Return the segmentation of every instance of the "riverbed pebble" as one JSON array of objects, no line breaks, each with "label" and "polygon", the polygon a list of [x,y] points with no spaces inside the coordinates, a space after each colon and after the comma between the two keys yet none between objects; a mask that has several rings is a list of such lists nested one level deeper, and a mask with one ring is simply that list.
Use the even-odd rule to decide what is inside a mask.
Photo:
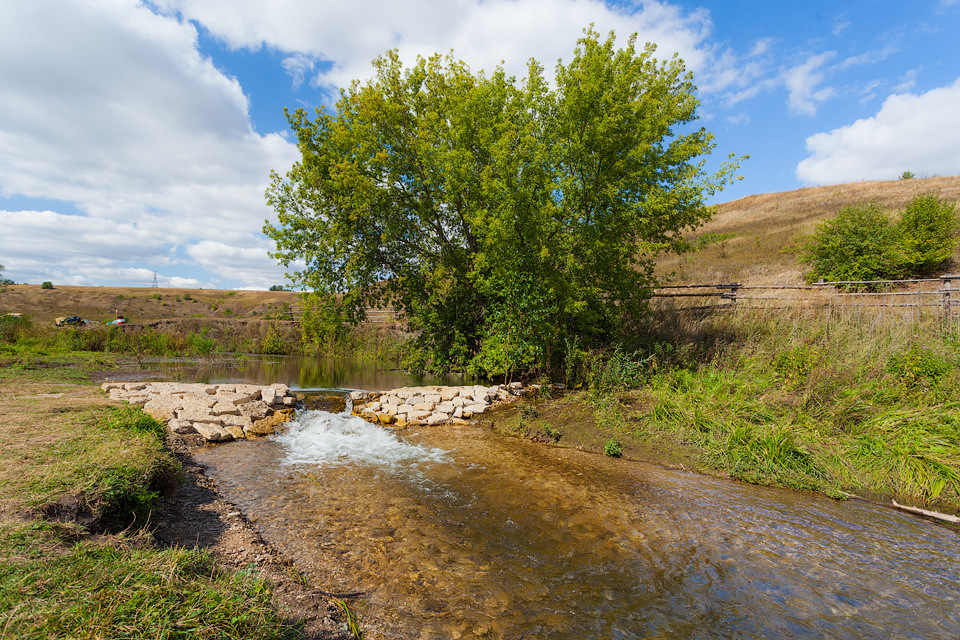
[{"label": "riverbed pebble", "polygon": [[203,384],[156,382],[106,382],[101,387],[113,400],[122,400],[140,406],[153,417],[167,422],[172,431],[180,434],[199,433],[207,442],[222,442],[272,434],[278,425],[292,417],[291,407],[297,402],[290,394],[289,387],[283,384],[264,386],[248,384]]}]

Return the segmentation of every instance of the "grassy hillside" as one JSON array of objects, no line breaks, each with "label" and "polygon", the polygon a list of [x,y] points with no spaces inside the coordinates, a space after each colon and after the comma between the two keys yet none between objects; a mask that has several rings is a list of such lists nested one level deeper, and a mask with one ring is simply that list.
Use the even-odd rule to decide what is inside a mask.
[{"label": "grassy hillside", "polygon": [[[834,217],[843,207],[865,200],[878,200],[891,212],[899,211],[918,195],[934,192],[951,201],[960,202],[960,176],[888,181],[876,181],[800,189],[793,191],[750,196],[719,205],[716,217],[689,238],[695,243],[700,238],[714,240],[700,251],[680,256],[669,256],[660,261],[657,272],[664,276],[674,274],[673,280],[679,283],[695,283],[740,282],[752,284],[800,284],[804,267],[798,263],[799,249],[804,237],[812,233],[818,222]],[[960,264],[960,251],[953,258]]]},{"label": "grassy hillside", "polygon": [[13,285],[0,288],[0,313],[21,313],[30,317],[36,325],[52,323],[56,317],[78,315],[90,321],[105,323],[120,314],[132,323],[147,323],[163,319],[199,318],[208,319],[288,319],[290,306],[299,302],[299,293],[282,291],[232,291],[200,289],[141,288],[63,286],[55,285],[54,289],[42,289],[40,285]]}]

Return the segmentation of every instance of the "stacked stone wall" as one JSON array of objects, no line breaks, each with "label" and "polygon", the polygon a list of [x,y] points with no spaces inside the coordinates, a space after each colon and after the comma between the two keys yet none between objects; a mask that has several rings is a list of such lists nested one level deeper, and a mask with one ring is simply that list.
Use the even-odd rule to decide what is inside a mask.
[{"label": "stacked stone wall", "polygon": [[383,392],[356,391],[351,393],[354,414],[370,421],[397,427],[412,425],[467,424],[468,420],[482,414],[494,405],[512,401],[527,392],[519,382],[508,385],[484,386],[480,385],[464,386],[442,386],[406,387]]},{"label": "stacked stone wall", "polygon": [[108,382],[101,386],[113,399],[126,401],[139,406],[157,419],[166,421],[171,430],[180,434],[199,433],[207,442],[222,442],[272,434],[279,423],[291,419],[296,401],[285,384],[265,386],[245,384],[202,384],[159,382]]}]

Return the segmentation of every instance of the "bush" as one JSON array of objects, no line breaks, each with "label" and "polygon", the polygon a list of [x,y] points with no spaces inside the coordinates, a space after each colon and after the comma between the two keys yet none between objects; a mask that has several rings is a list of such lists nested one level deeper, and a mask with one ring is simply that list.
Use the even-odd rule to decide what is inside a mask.
[{"label": "bush", "polygon": [[863,202],[842,209],[836,218],[819,224],[812,238],[807,244],[801,261],[811,266],[806,279],[811,282],[821,279],[828,281],[871,281],[928,276],[949,259],[957,245],[957,215],[954,205],[934,195],[926,194],[913,199],[894,224],[878,201]]},{"label": "bush", "polygon": [[0,342],[14,343],[31,328],[30,320],[24,316],[4,315],[0,317]]},{"label": "bush", "polygon": [[887,279],[896,271],[899,260],[892,256],[890,250],[893,244],[893,226],[879,203],[874,201],[852,205],[841,210],[836,218],[819,224],[800,261],[812,265],[806,279],[811,282],[822,278],[827,281],[853,281]]},{"label": "bush", "polygon": [[53,285],[51,281],[44,281],[41,285],[42,290],[43,289],[54,289]]},{"label": "bush", "polygon": [[899,253],[903,260],[906,272],[915,276],[926,276],[932,274],[951,257],[958,242],[956,234],[958,223],[956,205],[931,194],[915,197],[902,213],[895,227],[899,246]]}]

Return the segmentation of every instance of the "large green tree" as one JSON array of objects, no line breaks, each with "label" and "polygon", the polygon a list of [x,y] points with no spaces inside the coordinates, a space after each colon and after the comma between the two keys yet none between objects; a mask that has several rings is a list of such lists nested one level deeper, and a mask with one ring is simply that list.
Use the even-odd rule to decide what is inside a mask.
[{"label": "large green tree", "polygon": [[374,61],[375,77],[342,91],[334,112],[319,108],[312,120],[302,109],[287,114],[303,157],[285,176],[273,174],[266,200],[277,211],[278,223],[263,229],[276,243],[275,257],[283,264],[306,264],[290,277],[336,307],[335,317],[356,322],[366,307],[390,302],[408,321],[429,360],[437,367],[468,366],[481,373],[499,374],[547,364],[575,337],[582,346],[606,339],[643,310],[653,278],[653,262],[658,252],[683,248],[682,232],[704,222],[711,213],[704,200],[731,180],[738,162],[729,158],[714,175],[705,171],[703,157],[713,149],[713,135],[694,125],[698,104],[692,78],[678,57],[659,62],[650,43],[638,52],[634,37],[618,50],[613,32],[604,41],[591,29],[585,31],[569,64],[558,63],[552,84],[534,59],[529,62],[527,76],[519,82],[498,67],[491,75],[471,72],[465,63],[436,55],[405,69],[394,50]]}]

